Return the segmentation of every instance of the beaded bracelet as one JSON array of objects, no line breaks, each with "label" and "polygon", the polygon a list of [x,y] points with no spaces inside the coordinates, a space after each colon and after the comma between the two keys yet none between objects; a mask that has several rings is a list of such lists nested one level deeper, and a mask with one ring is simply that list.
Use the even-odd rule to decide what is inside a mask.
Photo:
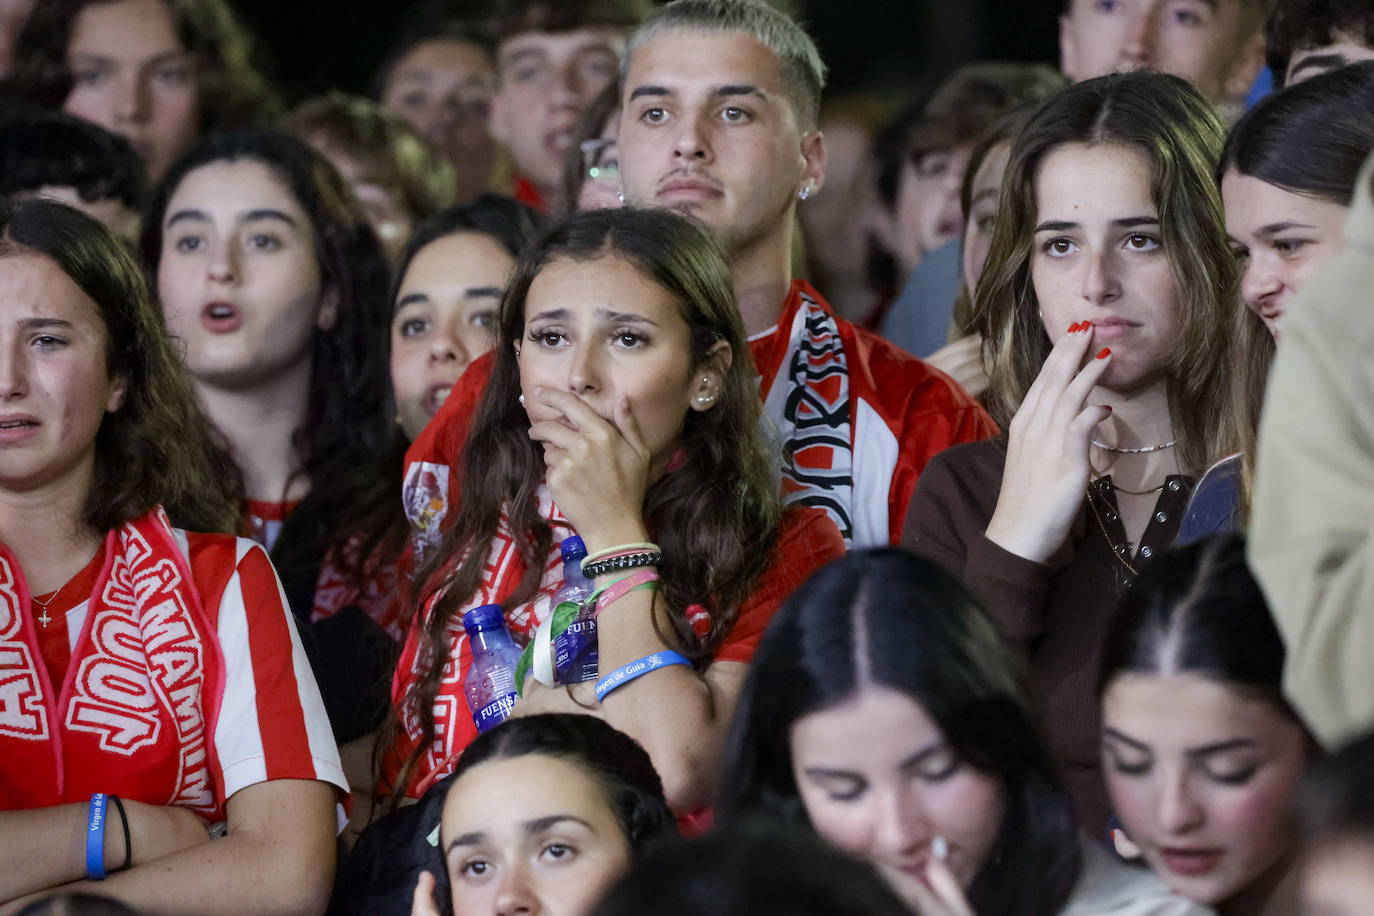
[{"label": "beaded bracelet", "polygon": [[103,880],[106,876],[103,864],[104,854],[104,829],[106,816],[107,796],[103,793],[95,793],[91,796],[88,812],[88,822],[85,847],[86,855],[86,873],[90,880]]},{"label": "beaded bracelet", "polygon": [[590,579],[616,571],[623,571],[647,566],[656,567],[662,564],[662,554],[658,552],[645,552],[619,556],[591,563],[583,563],[582,568],[583,574]]},{"label": "beaded bracelet", "polygon": [[582,566],[616,556],[633,553],[648,552],[661,552],[661,548],[656,544],[649,542],[639,542],[619,545],[594,552],[586,556],[581,562]]},{"label": "beaded bracelet", "polygon": [[617,689],[644,675],[661,668],[679,665],[692,667],[691,662],[675,651],[665,650],[641,658],[617,669],[596,683],[595,692],[599,702],[604,701],[605,697]]}]

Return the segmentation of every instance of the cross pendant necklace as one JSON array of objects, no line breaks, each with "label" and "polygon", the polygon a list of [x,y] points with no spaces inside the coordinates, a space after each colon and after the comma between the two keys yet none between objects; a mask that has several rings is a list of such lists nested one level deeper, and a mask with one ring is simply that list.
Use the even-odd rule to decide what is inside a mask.
[{"label": "cross pendant necklace", "polygon": [[52,619],[48,614],[48,608],[51,603],[57,599],[68,583],[64,583],[62,587],[57,590],[45,601],[40,601],[36,596],[30,599],[42,609],[42,615],[36,618],[45,630]]}]

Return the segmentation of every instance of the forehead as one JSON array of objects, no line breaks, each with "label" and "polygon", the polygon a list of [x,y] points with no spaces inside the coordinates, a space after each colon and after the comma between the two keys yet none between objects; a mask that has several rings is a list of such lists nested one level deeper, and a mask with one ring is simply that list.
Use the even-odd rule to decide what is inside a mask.
[{"label": "forehead", "polygon": [[615,824],[615,816],[600,785],[579,766],[565,760],[540,754],[527,754],[520,757],[488,761],[475,766],[456,781],[449,791],[442,814],[443,831],[446,838],[470,832],[507,833],[518,825],[556,813],[573,815],[600,829]]},{"label": "forehead", "polygon": [[853,696],[799,718],[792,726],[790,738],[793,755],[799,763],[812,759],[854,768],[895,766],[903,762],[916,750],[942,740],[943,732],[918,701],[902,691],[882,686],[873,686],[861,690]]},{"label": "forehead", "polygon": [[576,260],[564,257],[554,259],[544,266],[532,283],[526,297],[525,310],[527,316],[553,308],[564,308],[580,314],[589,314],[603,310],[612,313],[633,312],[663,325],[685,324],[677,304],[669,292],[650,279],[633,262],[614,254],[608,254],[591,260]]},{"label": "forehead", "polygon": [[1239,14],[1243,0],[1114,0],[1113,8],[1108,11],[1100,11],[1094,8],[1101,0],[1071,0],[1066,14],[1072,17],[1079,17],[1106,12],[1122,12],[1140,14],[1159,14],[1171,7],[1203,7],[1215,10],[1218,15],[1214,21],[1219,20],[1229,23]]},{"label": "forehead", "polygon": [[416,284],[449,281],[469,286],[474,279],[500,278],[494,285],[502,287],[515,259],[493,238],[484,233],[473,231],[459,231],[438,238],[425,245],[415,254],[407,268],[403,282],[406,287]]},{"label": "forehead", "polygon": [[503,41],[498,48],[498,63],[503,68],[515,58],[530,55],[541,55],[553,57],[567,56],[594,51],[605,51],[618,56],[623,48],[626,36],[623,29],[606,26],[590,26],[567,31],[557,32],[531,31],[517,34]]},{"label": "forehead", "polygon": [[175,31],[169,8],[160,0],[116,0],[112,2],[88,3],[74,19],[68,54],[86,54],[116,57],[141,57],[185,50]]},{"label": "forehead", "polygon": [[1161,748],[1182,748],[1236,738],[1258,739],[1271,736],[1281,730],[1296,732],[1296,725],[1272,702],[1255,693],[1220,681],[1189,674],[1156,675],[1131,672],[1122,674],[1113,679],[1103,697],[1104,723],[1136,740]]},{"label": "forehead", "polygon": [[1042,216],[1051,213],[1060,218],[1071,218],[1071,211],[1116,211],[1122,207],[1153,212],[1150,163],[1137,148],[1115,144],[1099,144],[1087,145],[1074,143],[1058,146],[1044,155],[1037,170],[1035,182],[1037,209]]},{"label": "forehead", "polygon": [[167,211],[169,215],[175,208],[186,207],[207,208],[229,204],[236,208],[256,208],[268,206],[304,217],[304,212],[286,184],[270,166],[256,160],[241,159],[234,161],[222,160],[208,163],[192,170],[185,175],[170,199]]},{"label": "forehead", "polygon": [[672,29],[660,33],[635,49],[631,58],[625,90],[627,94],[645,85],[659,86],[673,92],[685,92],[697,89],[709,91],[720,85],[752,85],[763,89],[774,96],[781,92],[781,62],[771,50],[753,37],[739,32]]},{"label": "forehead", "polygon": [[421,42],[406,52],[394,67],[394,77],[423,76],[434,70],[464,76],[486,76],[494,72],[490,56],[481,48],[469,42],[458,39],[434,39]]},{"label": "forehead", "polygon": [[103,331],[104,324],[99,307],[51,258],[26,249],[11,249],[0,251],[0,311],[8,320],[29,317],[55,317],[70,321],[74,324]]}]

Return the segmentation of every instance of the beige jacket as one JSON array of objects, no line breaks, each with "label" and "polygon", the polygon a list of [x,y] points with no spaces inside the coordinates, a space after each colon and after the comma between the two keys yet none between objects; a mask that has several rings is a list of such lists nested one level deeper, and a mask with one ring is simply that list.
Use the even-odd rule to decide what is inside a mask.
[{"label": "beige jacket", "polygon": [[1284,684],[1286,694],[1321,742],[1331,749],[1374,727],[1374,494],[1374,198],[1371,193],[1373,158],[1364,166],[1345,228],[1347,248],[1327,262],[1287,306],[1261,423],[1248,557],[1272,607],[1287,649]]}]

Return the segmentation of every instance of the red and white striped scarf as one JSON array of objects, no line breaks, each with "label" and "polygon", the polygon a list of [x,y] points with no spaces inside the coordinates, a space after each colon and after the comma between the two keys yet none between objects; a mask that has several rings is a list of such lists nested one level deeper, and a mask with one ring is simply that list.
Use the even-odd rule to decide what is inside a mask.
[{"label": "red and white striped scarf", "polygon": [[161,508],[109,532],[104,549],[106,559],[89,600],[89,608],[62,685],[52,684],[42,660],[30,608],[30,594],[16,559],[0,544],[0,809],[24,809],[86,800],[95,792],[111,793],[152,804],[185,806],[207,817],[221,814],[215,788],[220,780],[211,749],[225,673],[215,627],[203,609],[182,545]]},{"label": "red and white striped scarf", "polygon": [[839,328],[833,316],[816,300],[810,287],[798,281],[793,287],[774,334],[786,334],[786,347],[768,346],[770,364],[759,363],[765,416],[771,421],[783,458],[781,486],[786,504],[798,503],[826,510],[850,547],[853,535],[853,462],[849,372]]}]

